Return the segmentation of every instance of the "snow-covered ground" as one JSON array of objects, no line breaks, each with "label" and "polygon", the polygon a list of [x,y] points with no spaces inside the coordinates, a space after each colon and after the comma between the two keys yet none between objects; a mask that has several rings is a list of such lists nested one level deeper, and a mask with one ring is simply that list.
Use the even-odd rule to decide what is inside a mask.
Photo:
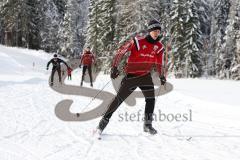
[{"label": "snow-covered ground", "polygon": [[[174,86],[174,90],[166,95],[156,98],[156,103],[155,112],[160,120],[154,121],[154,125],[160,134],[153,136],[146,135],[142,131],[142,121],[133,116],[143,113],[144,107],[144,99],[138,99],[136,106],[130,107],[123,103],[113,116],[108,126],[104,132],[103,140],[99,141],[93,140],[92,135],[92,131],[97,125],[100,118],[84,122],[65,122],[60,120],[55,116],[54,109],[56,104],[63,99],[73,99],[74,103],[71,109],[72,112],[80,112],[84,106],[86,106],[92,98],[86,98],[78,96],[63,95],[52,90],[48,85],[48,79],[51,72],[45,70],[47,61],[52,57],[42,51],[36,51],[0,46],[0,148],[0,160],[68,160],[91,159],[95,160],[106,159],[122,159],[181,160],[240,160],[240,100],[238,99],[240,94],[240,82],[232,81],[227,81],[199,79],[168,79]],[[110,79],[108,75],[99,74],[93,88],[101,89]],[[73,71],[73,81],[66,80],[65,84],[73,84],[78,87],[80,80],[80,70]],[[110,82],[104,90],[115,93],[115,92]],[[93,108],[100,102],[96,99],[87,110]],[[178,121],[172,119],[173,115],[185,116],[185,120],[182,116]],[[168,115],[168,119],[163,120],[164,114]],[[90,86],[85,83],[84,86]]]}]

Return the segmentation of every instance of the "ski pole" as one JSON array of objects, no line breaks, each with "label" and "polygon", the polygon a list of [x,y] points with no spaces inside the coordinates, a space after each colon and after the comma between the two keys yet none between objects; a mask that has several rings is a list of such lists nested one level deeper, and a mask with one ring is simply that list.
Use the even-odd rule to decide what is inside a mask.
[{"label": "ski pole", "polygon": [[81,112],[82,112],[93,102],[96,98],[104,89],[111,81],[110,79],[102,88],[99,92],[98,90],[98,92],[91,100],[82,110]]}]

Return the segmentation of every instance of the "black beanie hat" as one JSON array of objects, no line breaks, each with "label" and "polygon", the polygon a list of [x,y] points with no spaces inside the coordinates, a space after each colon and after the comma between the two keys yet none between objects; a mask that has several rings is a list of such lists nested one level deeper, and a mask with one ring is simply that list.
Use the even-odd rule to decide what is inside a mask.
[{"label": "black beanie hat", "polygon": [[57,56],[57,54],[54,54],[55,59]]},{"label": "black beanie hat", "polygon": [[148,31],[150,32],[154,30],[158,30],[157,29],[161,31],[161,25],[159,21],[155,20],[151,20],[148,24]]}]

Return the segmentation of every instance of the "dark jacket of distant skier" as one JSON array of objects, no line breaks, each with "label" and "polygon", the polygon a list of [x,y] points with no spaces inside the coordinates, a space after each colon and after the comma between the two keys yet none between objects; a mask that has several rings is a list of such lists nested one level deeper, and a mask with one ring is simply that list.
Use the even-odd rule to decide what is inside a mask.
[{"label": "dark jacket of distant skier", "polygon": [[56,71],[57,71],[59,79],[59,82],[62,83],[61,70],[61,63],[65,64],[67,68],[69,68],[68,64],[64,61],[62,59],[58,58],[57,54],[54,54],[54,58],[51,59],[47,64],[47,71],[48,69],[50,64],[52,64],[53,68],[52,66],[51,79],[50,83],[51,87],[53,85],[54,75]]},{"label": "dark jacket of distant skier", "polygon": [[92,77],[92,65],[95,61],[95,57],[94,54],[90,51],[90,47],[87,47],[85,51],[84,49],[84,54],[83,52],[80,62],[80,67],[79,65],[80,69],[82,64],[83,66],[82,72],[81,87],[83,84],[83,82],[85,75],[87,69],[89,74],[90,80],[90,84],[93,88]]},{"label": "dark jacket of distant skier", "polygon": [[163,86],[166,81],[163,71],[163,66],[164,49],[163,44],[159,41],[159,37],[161,29],[161,26],[159,22],[155,20],[149,21],[148,30],[148,34],[145,36],[136,36],[119,48],[113,61],[111,72],[111,78],[115,79],[119,76],[118,66],[124,55],[129,54],[124,70],[125,70],[126,76],[122,80],[120,87],[117,93],[117,96],[113,99],[103,117],[99,123],[98,128],[99,132],[101,133],[108,123],[113,113],[126,98],[138,87],[140,88],[145,98],[146,105],[145,103],[144,131],[152,134],[156,134],[157,132],[152,126],[153,114],[155,103],[154,86],[151,75],[151,72],[154,66],[155,66],[159,74],[159,77]]}]

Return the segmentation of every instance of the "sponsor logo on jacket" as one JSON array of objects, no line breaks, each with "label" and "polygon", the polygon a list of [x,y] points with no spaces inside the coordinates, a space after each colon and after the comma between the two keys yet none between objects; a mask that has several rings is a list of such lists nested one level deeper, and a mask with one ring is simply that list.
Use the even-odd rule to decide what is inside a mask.
[{"label": "sponsor logo on jacket", "polygon": [[150,54],[145,54],[141,53],[140,56],[143,57],[147,57],[154,58],[154,55]]},{"label": "sponsor logo on jacket", "polygon": [[155,44],[153,50],[156,51],[159,47],[156,45]]}]

